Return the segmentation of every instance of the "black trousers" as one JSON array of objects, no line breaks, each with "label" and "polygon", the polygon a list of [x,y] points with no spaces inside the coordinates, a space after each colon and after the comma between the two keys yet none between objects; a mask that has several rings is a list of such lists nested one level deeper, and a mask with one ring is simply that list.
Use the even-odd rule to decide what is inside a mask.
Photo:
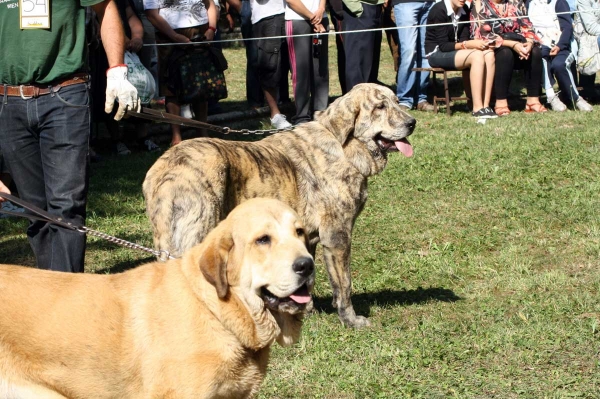
[{"label": "black trousers", "polygon": [[[346,55],[346,89],[349,91],[356,85],[360,83],[376,83],[377,81],[382,35],[381,31],[374,31],[375,32],[349,33],[343,34],[344,47]],[[382,5],[372,5],[361,2],[363,9],[361,16],[357,17],[344,6],[343,11],[343,32],[357,30],[381,28]]]},{"label": "black trousers", "polygon": [[507,99],[510,84],[513,72],[513,70],[524,70],[525,74],[525,84],[528,97],[539,97],[541,93],[541,84],[543,73],[542,54],[539,46],[535,46],[532,50],[530,56],[527,60],[520,60],[516,52],[506,46],[495,50],[496,67],[494,83],[495,94],[497,99],[503,100]]}]

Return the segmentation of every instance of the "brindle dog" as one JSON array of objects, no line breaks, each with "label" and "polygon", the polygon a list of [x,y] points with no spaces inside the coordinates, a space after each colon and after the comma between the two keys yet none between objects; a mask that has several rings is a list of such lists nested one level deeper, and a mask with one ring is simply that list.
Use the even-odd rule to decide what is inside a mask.
[{"label": "brindle dog", "polygon": [[269,197],[278,199],[290,205],[302,218],[310,239],[310,250],[314,257],[317,242],[322,244],[325,261],[333,292],[333,302],[343,323],[354,328],[371,324],[366,317],[356,315],[351,302],[351,276],[350,269],[351,235],[354,224],[367,199],[367,178],[383,171],[386,165],[388,152],[399,151],[408,157],[412,156],[412,147],[406,138],[412,133],[416,124],[415,119],[400,109],[396,96],[389,88],[374,84],[360,84],[317,115],[315,121],[295,127],[293,131],[273,135],[257,142],[235,142],[209,138],[187,140],[167,151],[149,170],[143,185],[148,214],[154,230],[154,242],[157,249],[169,251],[177,257],[205,238],[209,231],[239,203],[254,197]]}]

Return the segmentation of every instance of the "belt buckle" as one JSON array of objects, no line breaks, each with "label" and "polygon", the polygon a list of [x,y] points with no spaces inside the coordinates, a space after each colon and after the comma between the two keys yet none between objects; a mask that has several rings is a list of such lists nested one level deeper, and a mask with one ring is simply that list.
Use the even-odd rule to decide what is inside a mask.
[{"label": "belt buckle", "polygon": [[24,100],[26,100],[34,98],[34,96],[25,96],[23,93],[23,85],[20,85],[19,88],[20,97]]}]

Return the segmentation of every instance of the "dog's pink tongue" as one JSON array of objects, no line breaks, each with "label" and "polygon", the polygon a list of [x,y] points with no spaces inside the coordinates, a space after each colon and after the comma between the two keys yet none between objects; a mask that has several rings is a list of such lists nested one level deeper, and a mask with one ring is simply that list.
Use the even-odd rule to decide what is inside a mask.
[{"label": "dog's pink tongue", "polygon": [[399,141],[395,141],[395,144],[398,150],[402,153],[407,157],[411,157],[413,154],[413,149],[411,145],[408,141],[409,140],[405,139],[405,138]]},{"label": "dog's pink tongue", "polygon": [[297,303],[303,304],[308,303],[311,299],[311,297],[308,291],[308,289],[306,285],[301,286],[297,291],[290,295],[290,299],[291,299]]}]

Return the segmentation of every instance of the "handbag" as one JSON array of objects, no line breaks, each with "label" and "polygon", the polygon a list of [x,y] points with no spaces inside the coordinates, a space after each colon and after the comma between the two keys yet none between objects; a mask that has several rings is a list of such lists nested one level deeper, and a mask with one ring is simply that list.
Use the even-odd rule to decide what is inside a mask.
[{"label": "handbag", "polygon": [[199,46],[191,51],[181,50],[178,49],[174,50],[169,60],[167,84],[168,88],[175,94],[179,102],[186,104],[199,101],[218,100],[227,98],[227,88],[225,78],[223,71],[223,65],[216,61],[215,57],[209,46]]},{"label": "handbag", "polygon": [[525,43],[527,39],[523,36],[517,33],[513,32],[507,32],[505,33],[501,33],[500,36],[505,40],[516,41],[521,43]]},{"label": "handbag", "polygon": [[128,51],[124,51],[124,60],[128,68],[127,80],[136,88],[142,104],[148,104],[154,98],[156,91],[156,83],[154,78],[150,71],[142,64],[137,54]]},{"label": "handbag", "polygon": [[600,49],[598,46],[597,37],[586,32],[586,31],[583,25],[579,14],[575,14],[574,18],[573,27],[574,35],[578,43],[577,62],[577,69],[580,74],[585,75],[592,75],[600,70]]}]

